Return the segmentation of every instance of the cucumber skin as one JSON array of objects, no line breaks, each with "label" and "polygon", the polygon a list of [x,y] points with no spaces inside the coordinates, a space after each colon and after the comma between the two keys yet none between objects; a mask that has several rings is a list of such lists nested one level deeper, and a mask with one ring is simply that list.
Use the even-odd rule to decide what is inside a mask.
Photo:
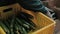
[{"label": "cucumber skin", "polygon": [[27,18],[33,19],[34,17],[31,15],[27,13],[21,12],[19,13],[23,15]]},{"label": "cucumber skin", "polygon": [[[35,28],[36,27],[30,24],[26,21],[22,19],[19,20],[17,17],[17,20],[22,22],[23,23],[29,26],[29,30],[33,29],[34,31]],[[24,26],[25,26],[25,25],[24,24]]]},{"label": "cucumber skin", "polygon": [[6,33],[7,34],[11,33],[10,32],[8,28],[7,28],[5,24],[4,26],[4,23],[0,21],[0,25],[4,30]]},{"label": "cucumber skin", "polygon": [[30,28],[28,25],[23,23],[22,21],[17,18],[16,19],[19,24],[20,25],[28,29]]},{"label": "cucumber skin", "polygon": [[15,21],[15,16],[13,16],[13,17],[10,24],[10,33],[13,34],[14,34],[13,29]]},{"label": "cucumber skin", "polygon": [[[21,34],[27,34],[27,31],[24,29],[23,31],[23,26],[19,25],[17,21],[16,24],[20,33]],[[25,31],[25,32],[24,33],[24,31]]]},{"label": "cucumber skin", "polygon": [[23,14],[19,14],[19,16],[16,16],[20,19],[23,19],[29,23],[31,25],[35,27],[37,26],[28,18],[24,15]]}]

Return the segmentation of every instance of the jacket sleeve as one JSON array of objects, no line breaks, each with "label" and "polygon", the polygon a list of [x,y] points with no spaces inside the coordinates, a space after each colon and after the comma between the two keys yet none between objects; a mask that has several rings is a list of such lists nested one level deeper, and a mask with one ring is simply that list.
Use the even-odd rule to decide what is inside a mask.
[{"label": "jacket sleeve", "polygon": [[24,8],[30,10],[36,11],[40,11],[44,13],[48,12],[47,11],[45,8],[45,7],[40,0],[21,0],[17,2]]}]

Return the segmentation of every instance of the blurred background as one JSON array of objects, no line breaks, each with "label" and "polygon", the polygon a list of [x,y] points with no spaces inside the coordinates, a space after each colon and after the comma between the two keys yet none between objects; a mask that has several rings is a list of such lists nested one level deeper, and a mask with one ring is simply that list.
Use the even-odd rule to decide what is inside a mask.
[{"label": "blurred background", "polygon": [[60,34],[60,0],[41,0],[45,6],[53,10],[56,14],[57,19],[54,21],[58,22],[56,23],[55,34]]},{"label": "blurred background", "polygon": [[[57,18],[55,20],[56,22],[55,32],[54,32],[55,34],[60,34],[60,0],[41,0],[43,2],[44,5],[55,12]],[[10,3],[10,4],[12,3],[15,4],[16,2],[15,1],[12,1],[12,2],[7,2],[8,4],[7,4],[8,5]],[[14,5],[11,5],[12,7],[15,7],[17,9]],[[3,5],[7,5],[4,3]],[[1,12],[0,12],[0,16],[1,16]],[[0,4],[0,6],[3,6]],[[14,11],[14,8],[13,8],[13,11]],[[12,14],[11,15],[14,14],[11,12]],[[9,5],[8,7],[10,7]],[[18,9],[19,11],[20,9]],[[11,1],[11,0],[10,0]],[[1,2],[0,2],[1,3]],[[19,7],[18,7],[19,8]],[[11,9],[11,8],[10,9]],[[10,15],[10,14],[9,15]]]}]

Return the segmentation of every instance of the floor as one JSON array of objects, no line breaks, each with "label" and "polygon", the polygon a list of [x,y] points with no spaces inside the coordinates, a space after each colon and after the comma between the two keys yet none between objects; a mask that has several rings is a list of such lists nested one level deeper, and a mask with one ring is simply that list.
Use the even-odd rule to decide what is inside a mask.
[{"label": "floor", "polygon": [[56,20],[56,23],[55,34],[60,34],[60,20]]},{"label": "floor", "polygon": [[60,31],[56,33],[56,34],[60,34]]}]

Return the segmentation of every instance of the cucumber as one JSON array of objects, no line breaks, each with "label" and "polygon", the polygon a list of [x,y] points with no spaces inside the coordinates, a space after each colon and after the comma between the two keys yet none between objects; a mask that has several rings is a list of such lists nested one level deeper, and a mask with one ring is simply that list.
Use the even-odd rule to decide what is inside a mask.
[{"label": "cucumber", "polygon": [[19,33],[22,34],[27,34],[27,32],[23,27],[23,26],[18,24],[18,22],[16,22],[16,24],[18,28]]},{"label": "cucumber", "polygon": [[9,30],[9,24],[6,20],[2,22],[6,25],[6,28],[7,26]]},{"label": "cucumber", "polygon": [[[30,28],[35,29],[36,26],[31,25],[30,23],[25,20],[21,18],[18,19],[17,17],[18,21],[19,20],[23,23],[29,26]],[[35,25],[35,24],[34,23],[34,25]]]},{"label": "cucumber", "polygon": [[19,20],[21,21],[29,26],[31,28],[29,30],[33,29],[33,31],[36,27],[33,26],[24,20],[22,19]]},{"label": "cucumber", "polygon": [[14,22],[15,18],[14,17],[11,21],[10,26],[12,29]]},{"label": "cucumber", "polygon": [[36,27],[36,23],[35,25],[32,20],[28,19],[25,19],[25,21],[26,21],[33,26]]},{"label": "cucumber", "polygon": [[13,26],[15,22],[14,23],[15,19],[15,16],[13,16],[13,17],[10,24],[10,33],[13,34],[14,34],[13,30]]},{"label": "cucumber", "polygon": [[20,24],[18,25],[22,25],[24,27],[28,29],[31,28],[26,24],[25,24],[17,18],[16,17],[16,21]]},{"label": "cucumber", "polygon": [[20,30],[18,26],[19,24],[18,25],[16,21],[14,28],[14,34],[20,34],[22,33],[18,30]]},{"label": "cucumber", "polygon": [[[28,32],[32,30],[35,30],[35,27],[31,25],[27,22],[22,19],[20,19],[16,18],[19,25],[23,26],[26,30]],[[24,26],[24,24],[25,24],[25,25]]]},{"label": "cucumber", "polygon": [[10,29],[10,34],[14,34],[13,29]]},{"label": "cucumber", "polygon": [[23,34],[27,34],[27,32],[22,26],[18,25],[20,33]]},{"label": "cucumber", "polygon": [[0,20],[0,25],[4,30],[6,33],[7,34],[9,34],[9,29],[5,26],[7,25],[3,25],[5,24],[1,21]]},{"label": "cucumber", "polygon": [[23,26],[22,28],[23,34],[28,34],[24,28]]},{"label": "cucumber", "polygon": [[17,17],[23,19],[33,26],[36,27],[36,25],[29,19],[24,15],[21,14]]},{"label": "cucumber", "polygon": [[19,13],[23,15],[27,17],[25,18],[31,18],[31,19],[35,18],[31,15],[27,13],[21,12]]},{"label": "cucumber", "polygon": [[18,26],[16,25],[16,21],[15,21],[13,29],[14,33],[15,34],[19,34],[17,33],[18,29]]},{"label": "cucumber", "polygon": [[11,21],[9,18],[7,21],[10,27]]}]

